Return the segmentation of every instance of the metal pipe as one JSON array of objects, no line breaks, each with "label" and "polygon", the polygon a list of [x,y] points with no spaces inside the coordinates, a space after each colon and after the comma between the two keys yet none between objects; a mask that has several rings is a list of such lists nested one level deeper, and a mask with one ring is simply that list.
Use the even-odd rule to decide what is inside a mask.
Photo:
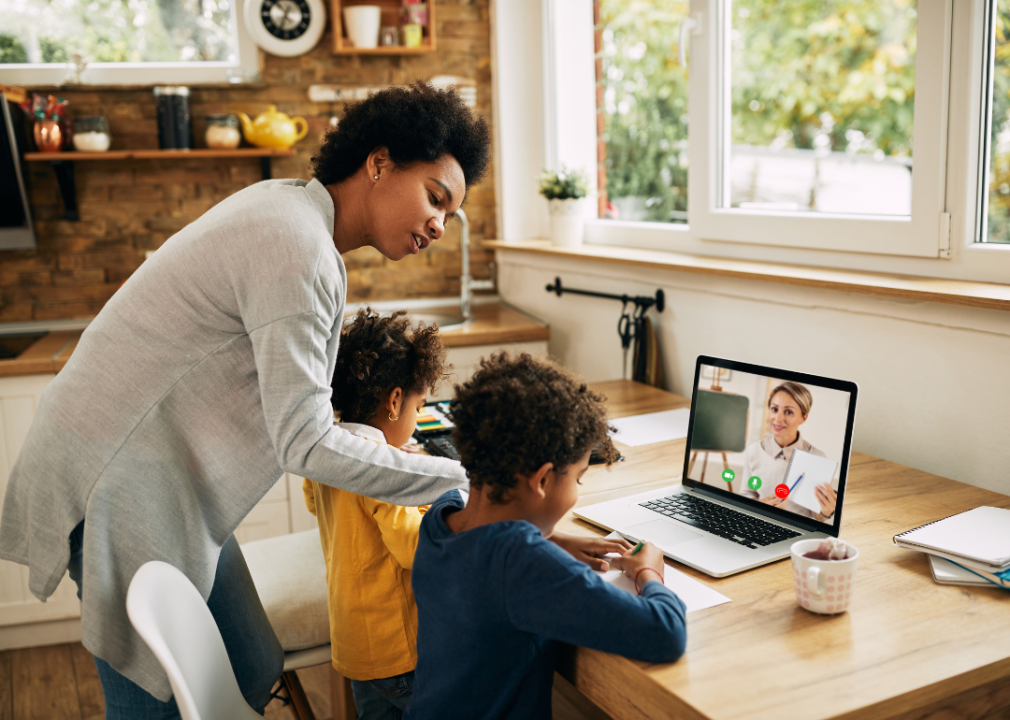
[{"label": "metal pipe", "polygon": [[467,216],[462,209],[457,209],[455,217],[459,219],[462,226],[461,239],[462,263],[461,284],[461,314],[465,323],[473,319],[472,306],[473,290],[493,290],[495,286],[494,280],[474,280],[470,273],[469,242],[469,224]]},{"label": "metal pipe", "polygon": [[472,319],[471,301],[471,289],[470,284],[472,280],[470,273],[469,246],[469,221],[464,211],[460,207],[456,212],[455,216],[460,222],[462,227],[461,234],[461,241],[462,263],[460,296],[461,306],[461,313],[464,323]]}]

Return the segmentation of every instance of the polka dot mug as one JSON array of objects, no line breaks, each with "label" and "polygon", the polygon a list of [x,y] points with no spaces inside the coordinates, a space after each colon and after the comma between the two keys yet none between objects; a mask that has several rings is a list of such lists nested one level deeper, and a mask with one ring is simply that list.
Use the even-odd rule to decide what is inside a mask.
[{"label": "polka dot mug", "polygon": [[835,614],[845,612],[849,607],[854,590],[854,581],[859,553],[857,549],[847,543],[848,553],[844,560],[820,560],[804,557],[804,554],[817,550],[821,541],[815,539],[796,542],[791,547],[791,553],[797,601],[801,607],[818,614]]}]

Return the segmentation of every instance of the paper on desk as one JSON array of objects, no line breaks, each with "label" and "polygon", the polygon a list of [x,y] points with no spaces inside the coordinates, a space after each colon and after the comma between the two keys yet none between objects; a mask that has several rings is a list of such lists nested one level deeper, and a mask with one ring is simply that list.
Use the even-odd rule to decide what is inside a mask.
[{"label": "paper on desk", "polygon": [[[664,585],[678,595],[685,604],[688,613],[730,602],[732,600],[704,584],[673,568],[666,566],[664,570]],[[599,574],[607,582],[632,594],[636,594],[632,580],[625,577],[620,570],[610,570]],[[616,532],[608,535],[608,539],[621,539],[620,535]]]},{"label": "paper on desk", "polygon": [[685,438],[687,435],[690,413],[689,409],[684,408],[621,418],[609,421],[617,430],[612,437],[617,441],[632,447]]}]

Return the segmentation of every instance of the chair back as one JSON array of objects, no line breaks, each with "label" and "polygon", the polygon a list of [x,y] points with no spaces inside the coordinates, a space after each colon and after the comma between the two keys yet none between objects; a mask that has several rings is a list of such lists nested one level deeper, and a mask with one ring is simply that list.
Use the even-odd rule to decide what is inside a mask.
[{"label": "chair back", "polygon": [[242,720],[263,720],[246,702],[240,690],[218,627],[204,599],[185,575],[172,565],[159,561],[151,561],[143,565],[136,573],[129,586],[126,605],[129,618],[133,626],[166,671],[183,720],[217,720],[223,718]]}]

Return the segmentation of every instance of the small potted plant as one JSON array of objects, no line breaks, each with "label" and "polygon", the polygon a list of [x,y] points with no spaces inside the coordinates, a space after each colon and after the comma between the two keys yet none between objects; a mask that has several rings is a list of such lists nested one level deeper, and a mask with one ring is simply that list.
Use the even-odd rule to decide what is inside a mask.
[{"label": "small potted plant", "polygon": [[586,197],[589,189],[588,178],[583,171],[571,171],[562,166],[557,172],[544,170],[539,179],[539,192],[548,200],[551,222],[551,237],[554,245],[562,247],[576,247],[582,243],[586,212]]}]

